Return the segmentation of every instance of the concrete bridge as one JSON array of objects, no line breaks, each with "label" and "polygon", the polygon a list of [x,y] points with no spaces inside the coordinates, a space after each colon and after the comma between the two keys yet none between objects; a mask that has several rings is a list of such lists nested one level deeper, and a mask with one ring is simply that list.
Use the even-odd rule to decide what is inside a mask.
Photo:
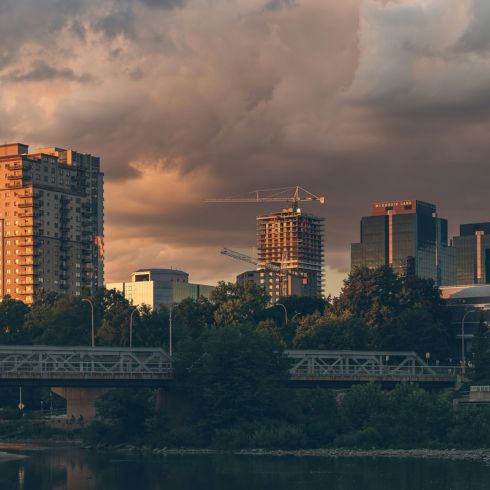
[{"label": "concrete bridge", "polygon": [[[154,348],[58,347],[36,346],[0,346],[0,386],[46,386],[67,400],[67,413],[77,415],[82,414],[87,421],[95,416],[95,400],[109,389],[119,387],[137,387],[162,388],[168,385],[173,378],[171,357],[162,349]],[[428,365],[414,352],[400,352],[296,350],[289,350],[284,353],[291,358],[290,380],[293,385],[307,386],[320,384],[329,387],[347,387],[357,383],[378,382],[389,387],[401,382],[410,382],[429,387],[454,387],[460,379],[457,368]]]}]

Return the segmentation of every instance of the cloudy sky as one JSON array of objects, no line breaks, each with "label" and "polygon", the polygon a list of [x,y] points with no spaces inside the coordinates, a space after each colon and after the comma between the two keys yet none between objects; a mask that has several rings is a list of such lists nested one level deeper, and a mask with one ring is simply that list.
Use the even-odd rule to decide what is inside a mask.
[{"label": "cloudy sky", "polygon": [[106,280],[125,280],[133,269],[146,266],[179,267],[191,272],[191,280],[208,283],[231,278],[246,267],[218,254],[222,245],[251,252],[255,239],[255,213],[274,208],[251,205],[202,204],[202,199],[264,188],[301,185],[328,198],[327,206],[308,205],[310,211],[326,217],[327,289],[336,292],[349,267],[350,242],[357,241],[359,217],[368,213],[372,200],[416,198],[437,203],[440,215],[449,218],[453,233],[460,222],[489,220],[490,90],[490,6],[489,0],[0,0],[0,139],[38,146],[56,145],[102,156],[106,182]]}]

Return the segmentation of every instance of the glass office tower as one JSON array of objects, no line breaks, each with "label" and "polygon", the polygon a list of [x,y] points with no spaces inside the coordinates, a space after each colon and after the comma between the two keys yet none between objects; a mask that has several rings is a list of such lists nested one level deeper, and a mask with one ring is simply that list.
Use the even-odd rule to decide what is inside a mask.
[{"label": "glass office tower", "polygon": [[436,284],[441,285],[455,284],[455,250],[448,244],[448,227],[447,220],[437,217],[435,205],[415,200],[403,200],[405,201],[379,202],[373,204],[371,216],[362,217],[360,231],[360,243],[353,243],[351,249],[351,268],[360,267],[374,268],[383,265],[390,265],[398,274],[413,274],[420,277],[433,279]]},{"label": "glass office tower", "polygon": [[475,223],[473,224],[464,224],[460,226],[460,236],[454,237],[454,246],[456,250],[456,266],[457,284],[461,285],[482,284],[490,284],[490,223]]}]

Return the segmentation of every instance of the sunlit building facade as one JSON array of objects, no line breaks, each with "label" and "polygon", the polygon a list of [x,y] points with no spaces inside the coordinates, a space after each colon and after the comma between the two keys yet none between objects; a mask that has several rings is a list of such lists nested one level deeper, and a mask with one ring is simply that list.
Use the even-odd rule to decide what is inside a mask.
[{"label": "sunlit building facade", "polygon": [[197,299],[202,296],[208,299],[215,286],[188,283],[189,276],[186,272],[174,269],[148,268],[150,269],[140,269],[132,274],[130,282],[109,283],[105,286],[109,290],[114,289],[122,293],[129,302],[135,306],[142,305],[146,305],[153,309],[157,309],[160,305],[169,306],[178,303],[187,298]]},{"label": "sunlit building facade", "polygon": [[490,284],[490,223],[474,223],[460,225],[460,235],[453,238],[453,243],[456,250],[456,283],[460,285],[483,284]]},{"label": "sunlit building facade", "polygon": [[260,269],[260,283],[271,297],[271,302],[276,302],[279,298],[292,295],[318,297],[323,297],[324,275],[324,227],[322,218],[304,213],[298,208],[292,208],[281,211],[257,216],[257,236],[258,258],[261,263],[271,263],[279,266],[284,272],[278,273]]},{"label": "sunlit building facade", "polygon": [[16,144],[0,145],[0,229],[1,237],[0,270],[0,298],[7,296],[21,300],[28,304],[33,302],[35,294],[42,290],[77,295],[94,293],[97,288],[103,286],[104,276],[104,228],[103,175],[100,171],[100,159],[94,156],[54,147],[29,151],[28,145]]},{"label": "sunlit building facade", "polygon": [[456,271],[455,258],[455,250],[448,242],[448,225],[447,220],[438,217],[435,205],[416,200],[403,200],[405,201],[377,202],[372,205],[371,216],[362,217],[360,228],[360,242],[351,245],[351,268],[362,267],[374,268],[384,265],[390,265],[396,273],[403,275],[410,274],[431,279],[438,285],[447,285],[454,284]]}]

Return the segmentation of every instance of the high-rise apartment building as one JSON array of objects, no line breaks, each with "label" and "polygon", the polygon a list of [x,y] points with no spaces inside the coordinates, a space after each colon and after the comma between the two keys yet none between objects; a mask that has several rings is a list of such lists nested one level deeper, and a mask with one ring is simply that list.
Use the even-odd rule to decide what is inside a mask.
[{"label": "high-rise apartment building", "polygon": [[372,268],[384,265],[390,265],[398,274],[414,274],[420,277],[433,279],[436,284],[441,285],[455,284],[455,250],[448,242],[448,227],[447,220],[437,217],[435,205],[416,200],[404,200],[406,201],[378,202],[373,204],[371,216],[362,217],[360,231],[361,238],[359,243],[351,244],[351,267],[367,267]]},{"label": "high-rise apartment building", "polygon": [[486,284],[490,284],[490,223],[476,223],[472,224],[464,224],[460,226],[460,236],[454,237],[453,242],[456,252],[456,280],[458,285]]},{"label": "high-rise apartment building", "polygon": [[303,296],[321,297],[323,293],[324,267],[323,219],[315,216],[303,213],[299,208],[295,207],[278,212],[257,216],[258,258],[261,263],[273,263],[279,265],[282,269],[287,270],[290,274],[273,273],[269,271],[261,270],[260,282],[271,297],[271,302],[275,302],[282,296],[298,295]]},{"label": "high-rise apartment building", "polygon": [[21,144],[0,145],[0,231],[1,235],[0,266],[0,299],[7,295],[31,304],[35,294],[41,290],[78,295],[91,293],[98,287],[103,286],[103,175],[100,171],[100,158],[54,147],[40,149],[30,152],[28,146]]}]

